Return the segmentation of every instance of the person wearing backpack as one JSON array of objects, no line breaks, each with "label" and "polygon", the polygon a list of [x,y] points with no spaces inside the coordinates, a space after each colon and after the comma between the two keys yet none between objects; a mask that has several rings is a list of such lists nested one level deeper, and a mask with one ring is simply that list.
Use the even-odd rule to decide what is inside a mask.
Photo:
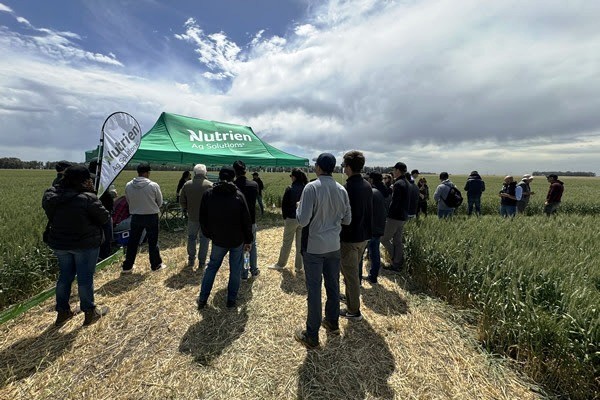
[{"label": "person wearing backpack", "polygon": [[441,172],[439,176],[441,183],[437,187],[434,193],[434,199],[437,203],[438,209],[438,218],[446,218],[452,216],[456,207],[461,204],[457,205],[453,202],[449,200],[449,195],[451,194],[451,190],[455,193],[458,191],[453,183],[449,179],[449,174],[446,172]]}]

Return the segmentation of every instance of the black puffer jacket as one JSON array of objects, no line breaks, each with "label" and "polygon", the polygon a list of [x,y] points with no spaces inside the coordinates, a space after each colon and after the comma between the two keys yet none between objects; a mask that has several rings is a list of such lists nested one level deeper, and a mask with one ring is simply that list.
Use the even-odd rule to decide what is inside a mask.
[{"label": "black puffer jacket", "polygon": [[48,244],[52,249],[63,250],[86,249],[99,247],[103,240],[102,225],[109,221],[110,213],[102,204],[95,194],[90,192],[79,192],[72,189],[64,189],[60,186],[47,189],[43,197],[42,206],[50,222],[50,228],[48,240]]},{"label": "black puffer jacket", "polygon": [[251,217],[248,208],[246,200],[244,196],[233,183],[225,182],[218,182],[203,195],[200,207],[199,218],[202,232],[206,237],[212,240],[215,245],[226,248],[234,248],[243,244],[249,244],[253,241]]}]

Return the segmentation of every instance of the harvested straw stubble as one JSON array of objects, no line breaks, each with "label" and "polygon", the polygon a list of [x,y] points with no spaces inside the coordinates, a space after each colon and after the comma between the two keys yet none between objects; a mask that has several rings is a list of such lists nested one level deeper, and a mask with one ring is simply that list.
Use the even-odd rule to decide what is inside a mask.
[{"label": "harvested straw stubble", "polygon": [[188,269],[185,241],[181,234],[161,233],[162,254],[169,268],[159,273],[150,273],[146,254],[139,254],[137,273],[127,277],[120,277],[118,264],[101,272],[96,276],[97,301],[112,307],[109,315],[91,327],[82,328],[77,317],[58,330],[51,328],[54,317],[52,300],[1,327],[0,352],[0,398],[164,399],[233,398],[292,399],[426,398],[519,399],[536,398],[528,383],[498,361],[479,351],[470,328],[461,325],[462,320],[455,311],[438,301],[405,291],[398,276],[383,275],[380,285],[365,284],[362,294],[364,321],[357,323],[341,321],[342,337],[321,334],[322,349],[308,351],[293,340],[292,331],[305,323],[306,309],[304,279],[293,271],[292,261],[282,273],[264,268],[277,260],[282,228],[268,228],[258,232],[259,263],[263,273],[256,279],[243,283],[237,310],[225,308],[228,267],[227,261],[219,273],[206,309],[199,313],[194,306],[202,273]]}]

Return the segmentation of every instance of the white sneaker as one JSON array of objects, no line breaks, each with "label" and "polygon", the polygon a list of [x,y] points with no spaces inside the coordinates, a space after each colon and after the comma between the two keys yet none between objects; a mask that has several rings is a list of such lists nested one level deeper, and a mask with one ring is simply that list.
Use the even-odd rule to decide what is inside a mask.
[{"label": "white sneaker", "polygon": [[159,271],[164,269],[167,268],[166,264],[162,263],[161,263],[157,269],[153,270],[154,271]]},{"label": "white sneaker", "polygon": [[267,267],[270,269],[278,270],[282,270],[285,268],[277,264],[274,264]]}]

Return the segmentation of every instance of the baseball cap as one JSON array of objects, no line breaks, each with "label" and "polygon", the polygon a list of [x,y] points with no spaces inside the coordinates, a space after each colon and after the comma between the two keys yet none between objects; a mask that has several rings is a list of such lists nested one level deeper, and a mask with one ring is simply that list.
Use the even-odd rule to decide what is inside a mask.
[{"label": "baseball cap", "polygon": [[322,153],[317,157],[316,161],[316,165],[318,165],[325,173],[329,173],[333,172],[334,168],[335,168],[336,160],[334,156],[330,153]]}]

